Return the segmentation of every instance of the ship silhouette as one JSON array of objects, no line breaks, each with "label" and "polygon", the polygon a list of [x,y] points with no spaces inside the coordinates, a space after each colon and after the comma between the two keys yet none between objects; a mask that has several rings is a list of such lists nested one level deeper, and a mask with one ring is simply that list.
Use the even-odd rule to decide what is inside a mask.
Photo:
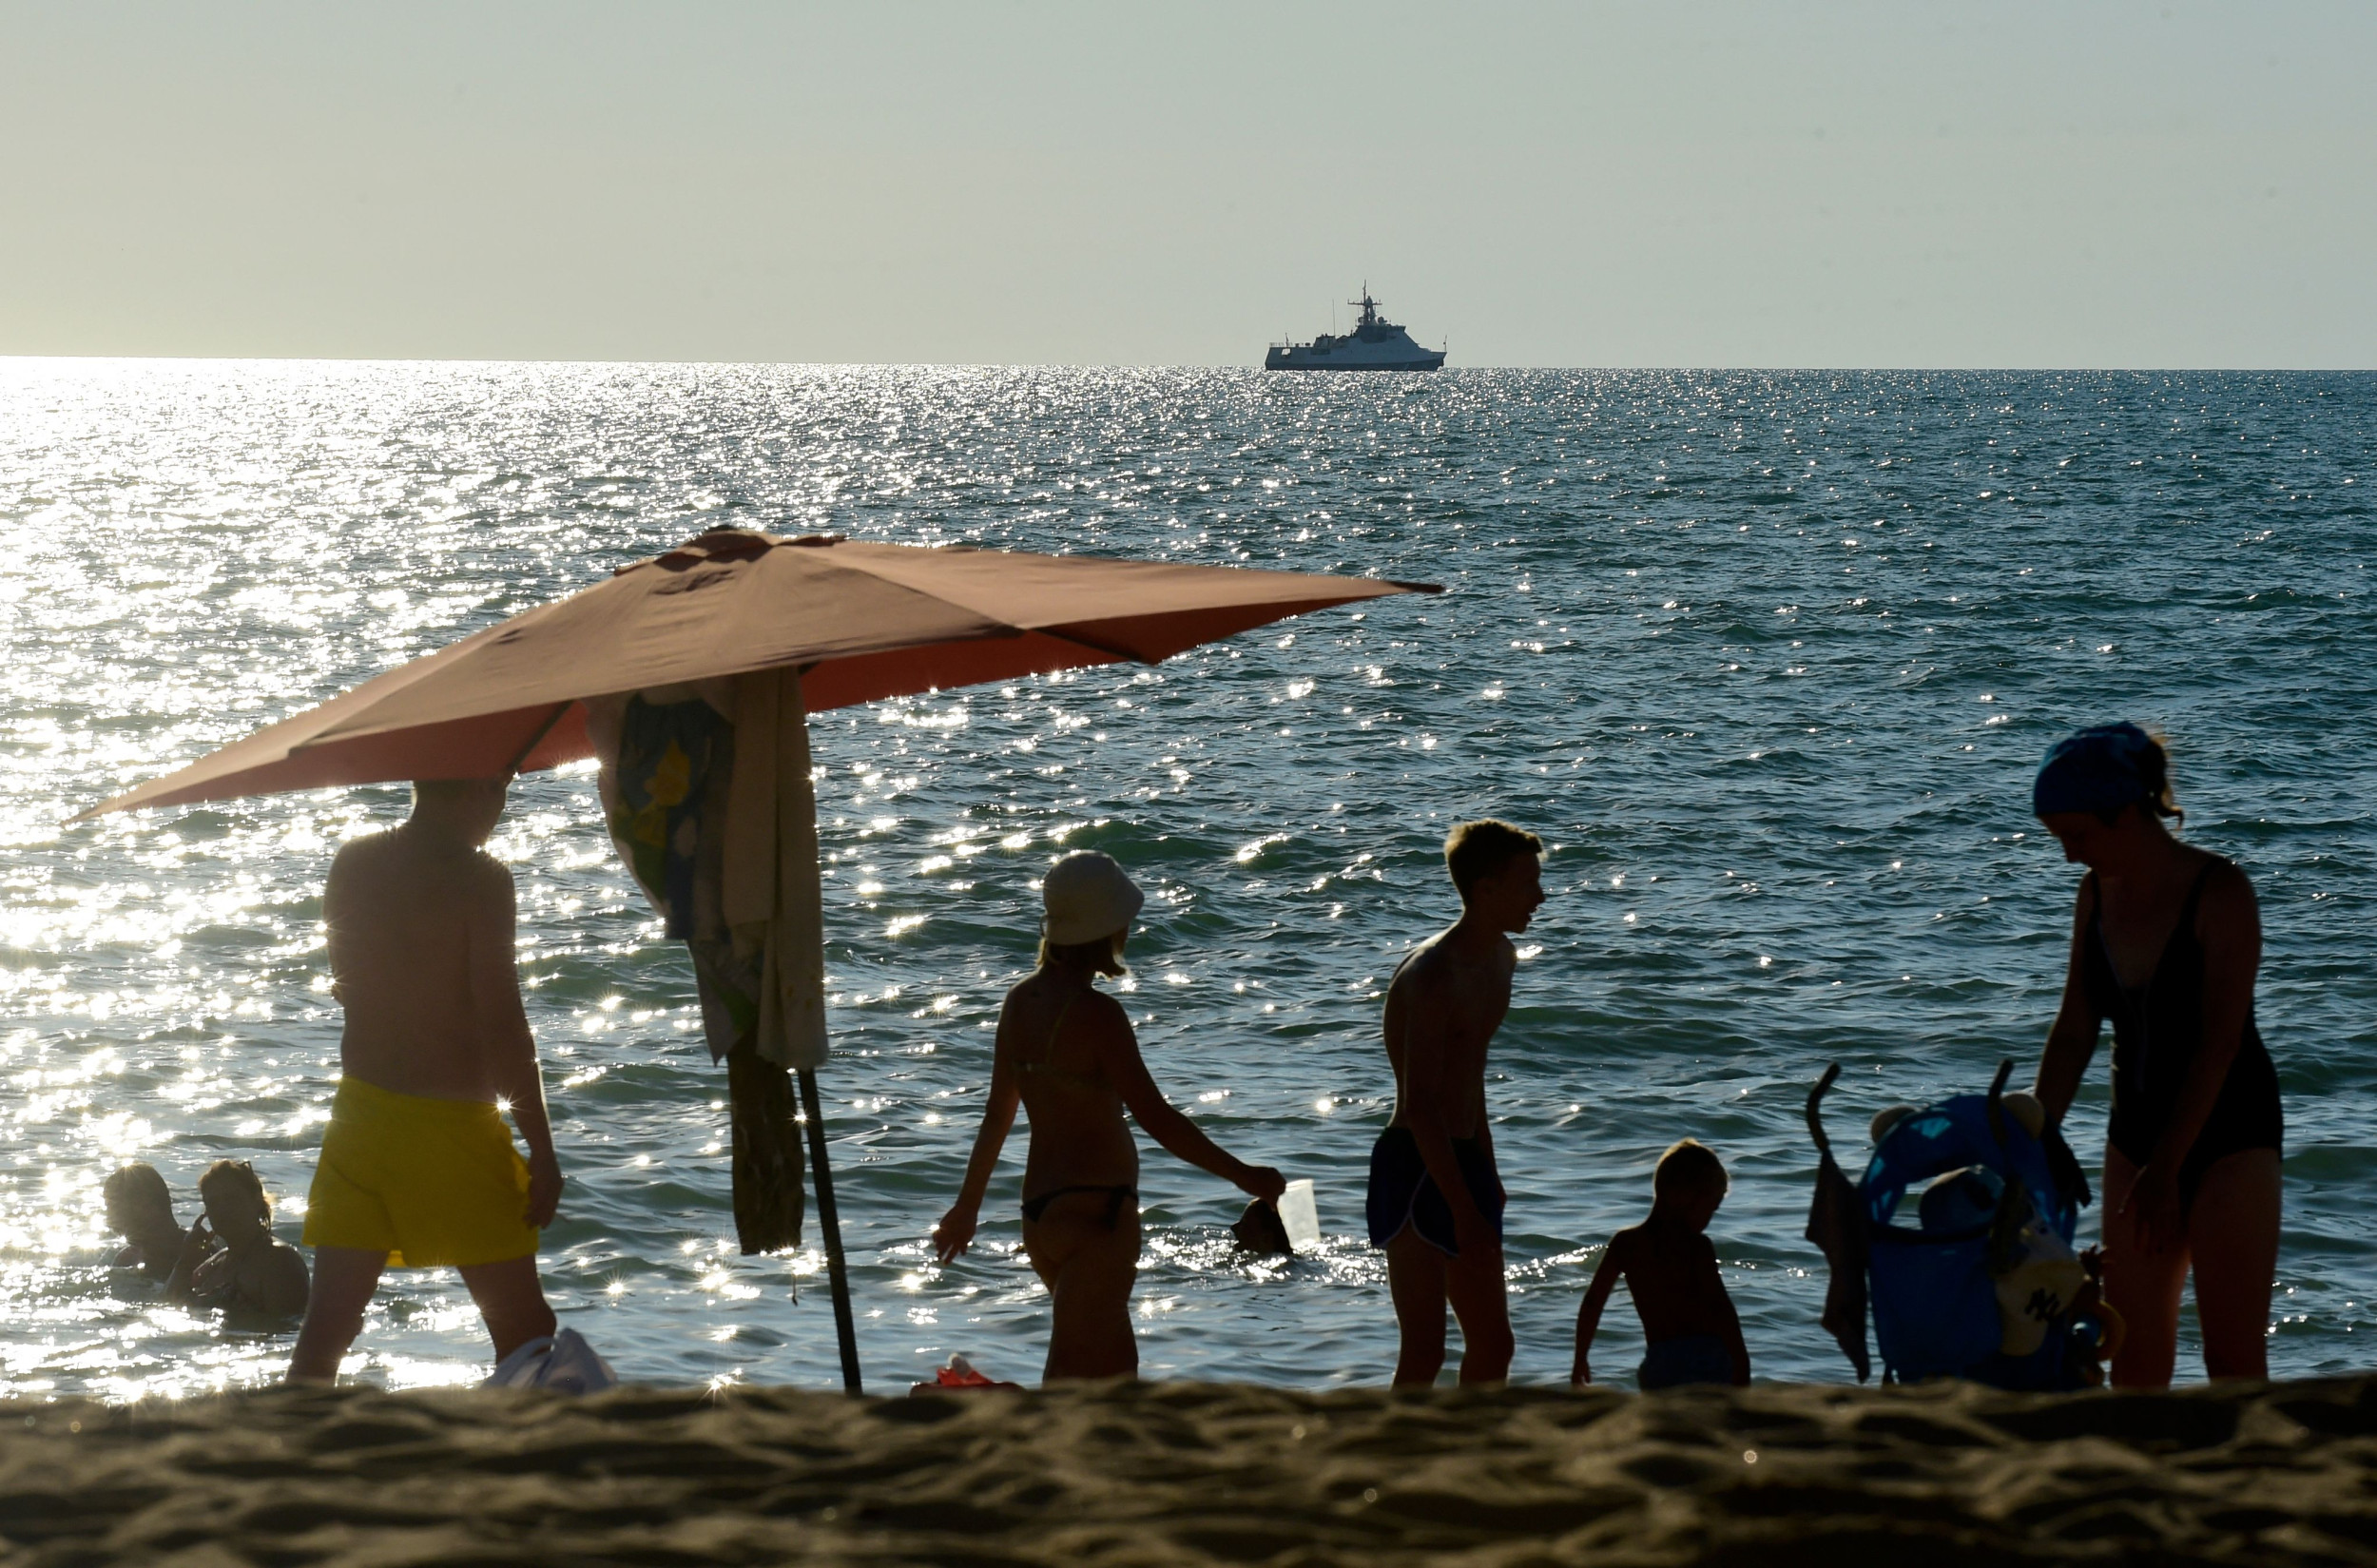
[{"label": "ship silhouette", "polygon": [[1434,371],[1445,363],[1445,350],[1428,351],[1414,341],[1404,327],[1385,320],[1364,284],[1361,298],[1349,302],[1359,306],[1361,315],[1353,331],[1343,335],[1322,334],[1309,343],[1282,342],[1267,348],[1265,370],[1382,371]]}]

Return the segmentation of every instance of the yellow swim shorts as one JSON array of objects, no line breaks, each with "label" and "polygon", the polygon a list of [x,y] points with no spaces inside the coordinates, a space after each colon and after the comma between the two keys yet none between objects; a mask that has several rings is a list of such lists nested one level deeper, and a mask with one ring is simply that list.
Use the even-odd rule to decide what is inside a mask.
[{"label": "yellow swim shorts", "polygon": [[540,1232],[523,1221],[531,1177],[498,1109],[493,1103],[447,1100],[397,1094],[350,1076],[340,1078],[311,1188],[302,1239],[307,1246],[386,1250],[391,1268],[468,1267],[534,1255]]}]

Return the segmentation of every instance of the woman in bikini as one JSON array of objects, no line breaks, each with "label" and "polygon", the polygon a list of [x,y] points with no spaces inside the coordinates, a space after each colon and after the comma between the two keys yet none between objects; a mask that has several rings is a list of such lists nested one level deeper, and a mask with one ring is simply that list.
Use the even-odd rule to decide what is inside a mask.
[{"label": "woman in bikini", "polygon": [[1262,1199],[1276,1201],[1285,1187],[1279,1171],[1246,1165],[1219,1149],[1162,1094],[1150,1075],[1122,1006],[1093,987],[1097,976],[1119,976],[1129,926],[1144,898],[1111,857],[1087,851],[1065,857],[1044,880],[1045,932],[1035,971],[1008,993],[998,1023],[989,1094],[960,1194],[933,1234],[937,1253],[945,1264],[967,1248],[976,1230],[979,1206],[1020,1102],[1034,1130],[1024,1177],[1021,1232],[1026,1255],[1051,1292],[1053,1319],[1044,1381],[1135,1374],[1138,1357],[1128,1307],[1141,1247],[1135,1143],[1124,1111],[1167,1151]]},{"label": "woman in bikini", "polygon": [[2192,1266],[2209,1377],[2260,1379],[2267,1375],[2266,1340],[2280,1223],[2282,1114],[2275,1070],[2254,1024],[2253,993],[2261,941],[2255,897],[2245,874],[2230,861],[2174,838],[2163,820],[2178,818],[2163,746],[2134,724],[2081,730],[2051,749],[2034,785],[2034,810],[2071,861],[2090,867],[2077,897],[2066,985],[2035,1087],[2051,1118],[2061,1121],[2094,1055],[2103,1019],[2114,1023],[2113,1096],[2102,1191],[2106,1300],[2125,1318],[2128,1333],[2111,1369],[2117,1386],[2164,1387],[2173,1377],[2181,1293]]}]

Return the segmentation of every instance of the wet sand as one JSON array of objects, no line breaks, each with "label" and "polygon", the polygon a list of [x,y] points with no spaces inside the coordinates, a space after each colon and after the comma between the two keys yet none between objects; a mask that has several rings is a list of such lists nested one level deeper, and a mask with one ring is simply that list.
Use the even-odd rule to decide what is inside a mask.
[{"label": "wet sand", "polygon": [[167,1404],[0,1403],[0,1564],[236,1564],[756,1563],[803,1558],[971,1564],[1382,1563],[1850,1564],[2377,1562],[2377,1378],[2153,1396],[2016,1397],[1952,1385],[1899,1390],[1783,1386],[1638,1396],[1523,1389],[1490,1395],[1303,1394],[1241,1386],[1166,1384],[857,1401],[788,1390],[624,1391],[585,1402],[536,1394],[279,1390]]}]

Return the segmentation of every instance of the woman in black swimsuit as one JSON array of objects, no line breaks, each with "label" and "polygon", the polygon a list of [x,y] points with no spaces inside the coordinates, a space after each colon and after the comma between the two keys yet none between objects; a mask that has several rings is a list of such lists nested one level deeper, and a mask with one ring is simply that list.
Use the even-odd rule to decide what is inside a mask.
[{"label": "woman in black swimsuit", "polygon": [[2128,1333],[2111,1370],[2117,1386],[2162,1387],[2172,1380],[2181,1293],[2192,1265],[2209,1377],[2265,1378],[2266,1340],[2280,1223],[2282,1120],[2276,1073],[2253,1021],[2253,991],[2262,938],[2251,882],[2232,862],[2175,840],[2163,822],[2178,816],[2162,746],[2135,726],[2122,723],[2081,731],[2052,748],[2034,786],[2034,809],[2072,861],[2089,866],[2076,902],[2066,989],[2041,1060],[2035,1093],[2059,1123],[2094,1055],[2104,1019],[2114,1024],[2113,1099],[2102,1191],[2106,1299],[2125,1317]]},{"label": "woman in black swimsuit", "polygon": [[1280,1171],[1243,1164],[1212,1144],[1152,1083],[1121,1004],[1093,987],[1097,976],[1121,976],[1124,940],[1144,898],[1111,857],[1087,851],[1060,860],[1043,883],[1046,917],[1038,968],[1009,993],[998,1022],[991,1085],[961,1193],[933,1233],[936,1249],[944,1264],[967,1248],[976,1229],[979,1207],[1019,1102],[1034,1129],[1024,1179],[1022,1239],[1027,1256],[1050,1291],[1054,1312],[1044,1381],[1134,1374],[1138,1357],[1128,1307],[1140,1249],[1136,1146],[1124,1110],[1167,1151],[1260,1198],[1276,1201],[1285,1187]]}]

